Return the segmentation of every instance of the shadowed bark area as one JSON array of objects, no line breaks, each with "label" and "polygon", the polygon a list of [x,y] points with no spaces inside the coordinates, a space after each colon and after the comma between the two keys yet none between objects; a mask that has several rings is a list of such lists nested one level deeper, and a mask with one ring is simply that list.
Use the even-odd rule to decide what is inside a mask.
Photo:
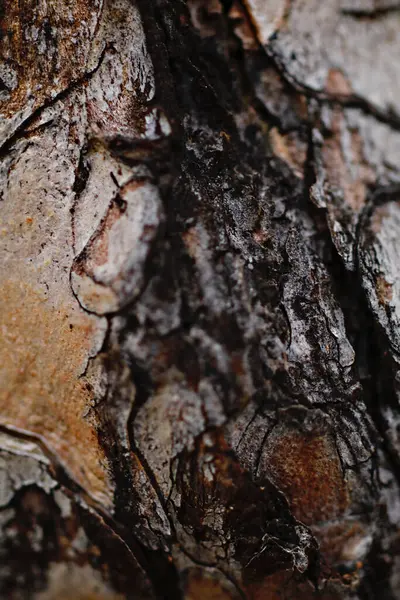
[{"label": "shadowed bark area", "polygon": [[400,599],[400,385],[400,172],[398,164],[400,145],[400,37],[399,4],[392,0],[263,1],[259,0],[90,0],[2,1],[0,12],[0,254],[0,597],[16,599],[289,600]]}]

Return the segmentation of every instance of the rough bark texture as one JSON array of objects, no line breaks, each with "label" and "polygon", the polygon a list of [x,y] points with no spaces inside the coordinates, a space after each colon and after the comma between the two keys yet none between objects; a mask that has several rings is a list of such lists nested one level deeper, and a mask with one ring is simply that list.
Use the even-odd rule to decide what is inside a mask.
[{"label": "rough bark texture", "polygon": [[16,599],[113,598],[188,600],[400,599],[400,167],[400,24],[397,0],[81,0],[1,0],[0,329],[0,597]]}]

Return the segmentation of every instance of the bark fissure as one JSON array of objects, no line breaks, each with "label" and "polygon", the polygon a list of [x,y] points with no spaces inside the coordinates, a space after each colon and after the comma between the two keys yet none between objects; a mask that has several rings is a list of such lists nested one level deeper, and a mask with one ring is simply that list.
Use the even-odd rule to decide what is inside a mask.
[{"label": "bark fissure", "polygon": [[[105,46],[101,53],[98,61],[94,68],[83,75],[76,80],[69,83],[68,87],[58,93],[53,97],[38,107],[21,123],[20,123],[11,136],[3,141],[0,146],[0,159],[4,158],[10,151],[17,141],[26,135],[26,130],[30,125],[35,123],[46,110],[61,101],[67,98],[74,91],[85,85],[97,72],[101,66],[107,53],[111,49],[107,46]],[[39,127],[49,126],[51,120]],[[36,132],[41,129],[36,128]]]},{"label": "bark fissure", "polygon": [[[85,0],[75,10],[58,1],[34,5],[28,0],[25,12],[6,6],[13,14],[5,41],[4,91],[9,126],[17,123],[14,133],[2,144],[0,238],[4,261],[0,276],[0,376],[1,380],[0,473],[6,484],[0,491],[0,552],[7,560],[4,588],[9,598],[61,598],[69,585],[86,597],[185,600],[291,599],[370,600],[378,590],[372,579],[382,577],[389,600],[398,598],[400,465],[399,440],[400,285],[398,279],[400,210],[397,156],[400,119],[394,107],[396,67],[390,63],[390,43],[396,48],[395,4],[359,0],[354,8],[339,0],[319,3],[204,0],[105,0]],[[394,86],[377,95],[365,78],[365,56],[372,57],[375,43],[379,63]],[[326,52],[316,56],[322,38],[309,33],[309,16],[314,13],[326,37]],[[13,578],[14,560],[30,549],[23,579]],[[26,82],[18,79],[30,66],[32,48],[37,48],[37,74]],[[11,71],[13,52],[22,71]],[[371,25],[371,42],[365,34],[364,22]],[[353,27],[356,42],[347,37]]]},{"label": "bark fissure", "polygon": [[264,45],[259,38],[254,20],[245,0],[240,0],[242,8],[245,12],[252,27],[254,38],[256,40],[260,50],[276,69],[280,75],[295,91],[303,94],[308,97],[313,98],[323,103],[350,108],[357,108],[366,113],[372,116],[380,122],[385,123],[396,131],[400,130],[400,117],[394,112],[390,112],[382,110],[364,98],[355,94],[334,94],[314,89],[298,80],[290,74],[286,68],[283,60],[273,48],[274,36],[279,35],[279,31],[272,35],[268,45]]}]

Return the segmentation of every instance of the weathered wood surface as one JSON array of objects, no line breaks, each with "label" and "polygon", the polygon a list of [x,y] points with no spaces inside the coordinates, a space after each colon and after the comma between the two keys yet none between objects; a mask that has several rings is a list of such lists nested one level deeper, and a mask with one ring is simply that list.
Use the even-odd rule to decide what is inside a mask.
[{"label": "weathered wood surface", "polygon": [[0,598],[250,599],[400,599],[400,386],[400,60],[400,3],[395,0],[233,0],[78,0],[5,0],[1,3],[0,124],[0,514]]}]

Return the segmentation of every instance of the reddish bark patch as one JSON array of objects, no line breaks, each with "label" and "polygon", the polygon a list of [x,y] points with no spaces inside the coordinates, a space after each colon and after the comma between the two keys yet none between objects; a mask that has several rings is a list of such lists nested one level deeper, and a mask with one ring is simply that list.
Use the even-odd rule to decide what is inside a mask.
[{"label": "reddish bark patch", "polygon": [[327,77],[326,84],[326,90],[328,93],[340,95],[352,95],[352,90],[351,85],[341,70],[337,69],[330,69]]},{"label": "reddish bark patch", "polygon": [[307,153],[307,147],[305,142],[301,140],[297,133],[292,132],[282,135],[277,128],[273,128],[270,132],[270,139],[274,153],[282,159],[293,171],[298,178],[303,178],[304,167]]},{"label": "reddish bark patch", "polygon": [[191,569],[188,575],[184,591],[184,600],[202,600],[206,599],[211,600],[236,600],[239,596],[233,593],[224,586],[224,584],[216,578],[212,577],[198,569]]},{"label": "reddish bark patch", "polygon": [[1,110],[8,117],[25,108],[27,103],[34,96],[33,109],[83,75],[88,57],[91,39],[94,34],[94,26],[101,10],[101,3],[95,0],[85,0],[75,3],[50,1],[43,3],[26,0],[20,3],[6,0],[2,12],[4,17],[0,19],[0,53],[8,62],[8,68],[12,74],[10,87],[4,103],[0,102]]},{"label": "reddish bark patch", "polygon": [[[246,577],[263,577],[278,571],[296,568],[291,549],[302,544],[296,529],[297,525],[285,500],[275,487],[266,480],[262,486],[255,485],[247,471],[242,468],[227,446],[223,436],[216,432],[212,435],[207,433],[197,440],[196,448],[192,453],[183,452],[180,456],[175,483],[180,499],[180,505],[177,511],[178,520],[185,529],[190,527],[200,551],[208,552],[208,548],[223,548],[227,556],[233,556],[236,562],[243,566]],[[310,540],[309,544],[303,548],[305,559],[312,570],[317,551],[316,545]],[[292,540],[287,547],[275,543],[277,535],[282,535],[282,531],[286,540]]]},{"label": "reddish bark patch", "polygon": [[310,600],[315,597],[321,600],[341,600],[343,597],[343,586],[335,583],[334,584],[328,583],[324,589],[316,592],[311,583],[294,577],[292,571],[281,571],[270,576],[260,581],[250,583],[246,588],[246,597],[250,600]]},{"label": "reddish bark patch", "polygon": [[268,464],[268,469],[275,484],[285,493],[295,517],[304,523],[310,525],[342,515],[349,503],[348,491],[342,473],[339,458],[333,443],[328,434],[318,431],[304,432],[278,427],[271,436],[266,460]]},{"label": "reddish bark patch", "polygon": [[389,303],[393,298],[393,294],[392,285],[386,281],[384,277],[380,275],[376,280],[376,286],[378,299],[381,305],[385,305]]}]

